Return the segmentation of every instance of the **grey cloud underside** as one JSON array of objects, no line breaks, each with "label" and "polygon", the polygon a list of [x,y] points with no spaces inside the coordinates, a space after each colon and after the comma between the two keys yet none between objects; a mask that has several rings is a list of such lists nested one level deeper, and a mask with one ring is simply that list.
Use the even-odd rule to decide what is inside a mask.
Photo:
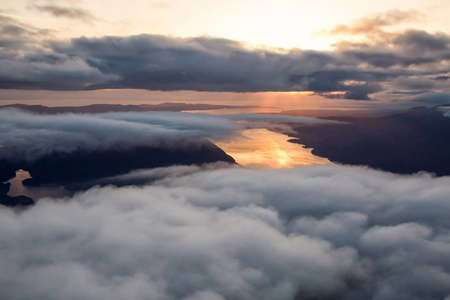
[{"label": "grey cloud underside", "polygon": [[91,22],[97,19],[92,13],[85,9],[77,7],[62,6],[54,4],[37,5],[37,4],[30,7],[32,9],[42,12],[48,13],[54,16],[59,17],[65,17],[71,19],[77,19],[82,20],[87,22]]},{"label": "grey cloud underside", "polygon": [[0,293],[3,299],[130,299],[356,299],[398,300],[443,299],[450,295],[450,269],[449,208],[450,177],[435,178],[426,174],[402,176],[357,167],[319,166],[294,169],[255,171],[241,169],[201,170],[197,167],[174,167],[164,170],[135,172],[124,180],[174,174],[151,186],[119,188],[95,188],[65,200],[43,199],[32,208],[22,212],[0,209],[0,268]]},{"label": "grey cloud underside", "polygon": [[438,104],[450,104],[450,93],[427,93],[413,98],[414,101],[419,102],[424,102]]},{"label": "grey cloud underside", "polygon": [[314,51],[295,49],[282,51],[248,48],[245,44],[230,40],[210,37],[182,38],[146,34],[126,37],[76,38],[69,41],[58,41],[50,37],[44,42],[31,34],[37,31],[8,17],[1,17],[0,29],[4,34],[0,40],[0,61],[2,65],[0,72],[0,88],[13,89],[81,90],[109,88],[113,89],[130,88],[157,90],[182,90],[248,92],[275,91],[310,91],[332,98],[342,98],[368,100],[371,94],[382,92],[392,94],[405,91],[396,86],[396,80],[405,81],[418,78],[430,82],[427,88],[411,86],[410,90],[419,93],[449,91],[448,81],[434,79],[449,76],[450,67],[447,62],[450,56],[448,35],[441,33],[428,33],[424,31],[412,30],[394,34],[373,44],[339,43],[335,51]]}]

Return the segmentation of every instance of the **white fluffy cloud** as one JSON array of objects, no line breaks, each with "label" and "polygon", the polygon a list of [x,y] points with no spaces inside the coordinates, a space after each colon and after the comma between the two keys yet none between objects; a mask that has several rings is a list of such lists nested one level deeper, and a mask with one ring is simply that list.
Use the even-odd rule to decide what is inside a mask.
[{"label": "white fluffy cloud", "polygon": [[38,115],[15,110],[0,110],[0,143],[3,147],[0,153],[0,158],[27,159],[31,160],[55,151],[68,153],[78,150],[92,151],[97,150],[104,150],[114,148],[130,148],[138,146],[171,147],[181,147],[201,142],[205,138],[218,138],[230,134],[240,127],[233,121],[213,116],[182,113],[159,112],[137,113],[116,113],[77,115],[73,114],[53,115]]},{"label": "white fluffy cloud", "polygon": [[[450,177],[435,178],[427,174],[403,176],[356,167],[330,166],[317,166],[292,169],[254,171],[237,168],[200,171],[196,168],[170,169],[166,172],[175,174],[150,185],[117,188],[113,187],[95,188],[68,199],[45,199],[25,211],[17,212],[4,208],[0,210],[0,293],[4,299],[296,299],[443,299],[450,294],[450,267],[449,208]],[[131,176],[145,177],[146,172]],[[149,178],[153,179],[156,174],[149,172]]]},{"label": "white fluffy cloud", "polygon": [[[0,146],[0,158],[13,159],[25,159],[32,160],[53,152],[70,153],[77,150],[91,151],[144,146],[170,148],[178,148],[202,143],[205,138],[218,139],[235,134],[235,131],[247,127],[258,127],[265,126],[267,121],[301,123],[313,125],[332,121],[326,121],[315,118],[299,117],[268,116],[252,114],[224,116],[220,116],[184,113],[164,112],[82,114],[40,115],[12,109],[1,109],[0,114]],[[236,123],[235,120],[244,120],[257,123]]]}]

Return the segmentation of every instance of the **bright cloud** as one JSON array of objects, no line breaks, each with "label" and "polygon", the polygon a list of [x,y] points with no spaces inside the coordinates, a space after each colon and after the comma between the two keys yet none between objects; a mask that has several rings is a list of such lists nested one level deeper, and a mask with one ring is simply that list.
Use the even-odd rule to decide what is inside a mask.
[{"label": "bright cloud", "polygon": [[17,213],[6,208],[0,209],[0,266],[4,271],[0,277],[0,290],[4,299],[125,299],[404,299],[442,299],[450,294],[450,249],[448,212],[450,205],[448,198],[450,182],[448,177],[436,178],[426,174],[402,176],[356,167],[321,166],[295,169],[256,171],[237,169],[194,171],[170,169],[177,176],[164,179],[153,185],[121,188],[109,187],[92,189],[68,199],[39,201],[35,207]]}]

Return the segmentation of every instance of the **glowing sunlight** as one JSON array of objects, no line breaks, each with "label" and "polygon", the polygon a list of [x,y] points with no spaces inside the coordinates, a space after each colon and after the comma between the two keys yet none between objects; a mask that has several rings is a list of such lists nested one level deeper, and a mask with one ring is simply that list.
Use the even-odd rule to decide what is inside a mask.
[{"label": "glowing sunlight", "polygon": [[238,132],[243,136],[229,140],[214,141],[214,143],[235,159],[237,163],[243,166],[251,168],[282,168],[300,166],[331,164],[329,160],[325,158],[319,157],[311,153],[312,149],[303,147],[301,145],[288,142],[289,138],[285,135],[267,130],[262,128],[256,129],[249,129]]}]

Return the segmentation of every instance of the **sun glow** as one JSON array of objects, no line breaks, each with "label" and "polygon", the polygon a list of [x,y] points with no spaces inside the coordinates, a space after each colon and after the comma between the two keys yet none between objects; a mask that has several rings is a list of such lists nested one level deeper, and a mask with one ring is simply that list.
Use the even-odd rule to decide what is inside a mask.
[{"label": "sun glow", "polygon": [[[321,36],[315,36],[311,29],[311,21],[310,17],[298,11],[279,10],[277,11],[263,11],[257,14],[254,14],[254,18],[247,17],[239,22],[239,30],[232,28],[227,29],[223,28],[218,29],[223,36],[238,40],[245,41],[257,45],[264,45],[286,49],[294,48],[307,49],[326,49],[335,41],[329,37]],[[295,28],[296,33],[293,35],[291,30]]]},{"label": "sun glow", "polygon": [[289,138],[285,135],[267,130],[262,128],[256,129],[249,129],[238,132],[242,136],[231,140],[212,141],[235,159],[237,163],[243,166],[251,168],[287,168],[289,167],[328,164],[332,163],[328,159],[316,156],[311,153],[312,149],[304,148],[301,145],[288,142]]}]

